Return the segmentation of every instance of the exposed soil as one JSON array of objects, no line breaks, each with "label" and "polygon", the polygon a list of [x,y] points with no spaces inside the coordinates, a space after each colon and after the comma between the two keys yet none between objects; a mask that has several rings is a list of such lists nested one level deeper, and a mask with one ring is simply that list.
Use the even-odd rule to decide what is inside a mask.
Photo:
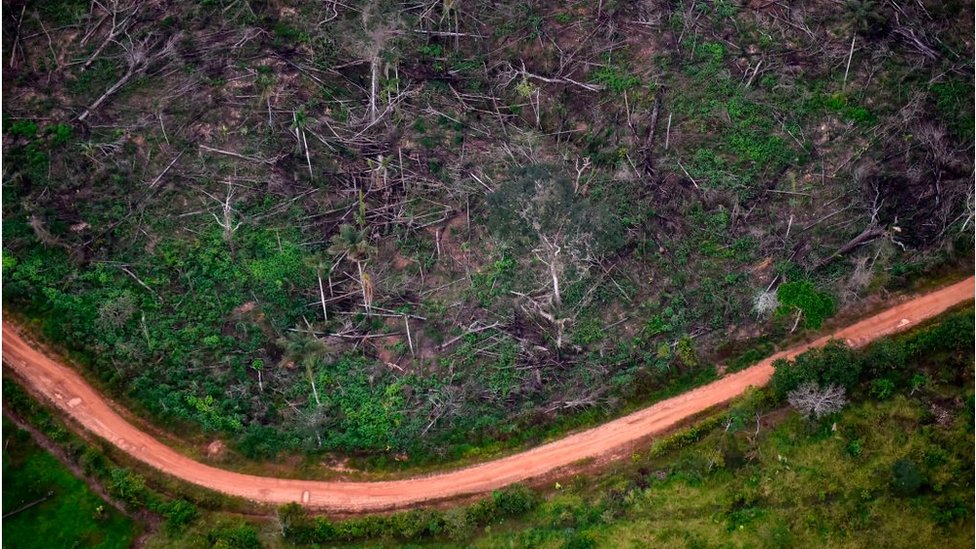
[{"label": "exposed soil", "polygon": [[124,419],[74,370],[29,344],[17,326],[7,321],[3,322],[3,363],[36,392],[46,395],[56,406],[91,432],[107,440],[140,461],[184,481],[258,502],[280,505],[291,502],[300,502],[311,508],[339,512],[372,512],[427,504],[440,500],[482,493],[517,482],[539,478],[583,460],[600,460],[649,436],[660,433],[703,411],[733,399],[749,387],[766,384],[773,373],[772,361],[794,356],[812,347],[823,345],[831,338],[839,338],[857,348],[877,338],[905,330],[973,298],[975,278],[971,277],[961,282],[904,302],[829,335],[776,354],[745,370],[727,375],[719,380],[605,424],[508,457],[450,472],[395,481],[365,482],[312,481],[253,476],[223,470],[197,462],[177,452]]}]

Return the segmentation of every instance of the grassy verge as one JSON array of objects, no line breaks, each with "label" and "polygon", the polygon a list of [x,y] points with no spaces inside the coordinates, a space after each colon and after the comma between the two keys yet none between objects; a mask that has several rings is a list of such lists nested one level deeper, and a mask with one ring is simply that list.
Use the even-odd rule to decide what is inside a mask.
[{"label": "grassy verge", "polygon": [[[77,478],[53,456],[34,443],[29,435],[4,417],[3,484],[3,506],[5,514],[14,513],[3,519],[4,546],[21,549],[59,547],[96,547],[108,549],[129,547],[139,534],[142,526],[124,515],[93,493],[83,481]],[[16,510],[40,500],[37,504],[18,512]]]}]

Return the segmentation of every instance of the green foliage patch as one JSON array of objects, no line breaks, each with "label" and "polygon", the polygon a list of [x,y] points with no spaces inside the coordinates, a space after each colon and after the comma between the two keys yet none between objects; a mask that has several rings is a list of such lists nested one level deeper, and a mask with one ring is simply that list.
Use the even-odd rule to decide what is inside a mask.
[{"label": "green foliage patch", "polygon": [[784,282],[777,288],[777,296],[781,305],[776,313],[787,316],[792,310],[798,310],[802,312],[804,321],[807,326],[816,329],[822,325],[823,321],[834,313],[835,307],[834,300],[829,294],[818,291],[811,281]]}]

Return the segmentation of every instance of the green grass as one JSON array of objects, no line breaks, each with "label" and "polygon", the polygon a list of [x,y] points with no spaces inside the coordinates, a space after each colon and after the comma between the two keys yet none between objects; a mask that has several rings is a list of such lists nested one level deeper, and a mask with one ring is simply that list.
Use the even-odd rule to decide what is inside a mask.
[{"label": "green grass", "polygon": [[140,526],[113,508],[88,489],[85,483],[77,478],[54,457],[36,445],[25,431],[18,429],[5,418],[3,423],[4,437],[3,466],[3,510],[7,513],[53,492],[52,496],[43,502],[3,520],[3,546],[9,549],[47,549],[55,547],[72,548],[92,547],[103,548],[128,548],[139,532]]},{"label": "green grass", "polygon": [[[850,407],[833,422],[813,428],[795,414],[766,435],[758,447],[756,460],[737,471],[717,450],[724,438],[721,425],[700,441],[653,463],[654,469],[668,475],[664,481],[652,479],[647,489],[634,486],[624,490],[604,486],[604,495],[595,501],[575,489],[552,498],[523,523],[481,535],[474,547],[896,547],[971,547],[974,535],[965,518],[972,518],[972,425],[962,413],[948,427],[932,426],[925,404],[903,396],[887,402],[867,402]],[[912,495],[899,495],[893,486],[894,465],[906,459],[922,470],[925,486]],[[717,456],[717,465],[708,465]]]}]

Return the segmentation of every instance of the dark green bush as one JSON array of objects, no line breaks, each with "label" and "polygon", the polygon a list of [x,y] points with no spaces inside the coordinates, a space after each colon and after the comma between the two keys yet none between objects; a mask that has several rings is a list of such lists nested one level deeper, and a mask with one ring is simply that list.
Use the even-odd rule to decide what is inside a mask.
[{"label": "dark green bush", "polygon": [[874,342],[864,354],[864,374],[869,378],[875,378],[890,375],[899,376],[903,374],[906,366],[907,354],[904,344],[889,338],[884,338]]},{"label": "dark green bush", "polygon": [[858,382],[861,371],[861,361],[845,343],[832,339],[827,345],[821,348],[809,350],[801,354],[792,362],[782,359],[775,361],[773,365],[775,369],[771,384],[777,398],[785,398],[787,394],[805,382],[812,382],[822,385],[836,384],[849,389]]},{"label": "dark green bush", "polygon": [[892,468],[892,476],[891,485],[893,492],[897,495],[905,497],[911,496],[917,494],[925,484],[925,480],[915,463],[911,459],[903,458],[895,462]]},{"label": "dark green bush", "polygon": [[122,500],[127,503],[138,506],[142,506],[146,504],[148,495],[148,491],[146,487],[144,478],[139,475],[123,469],[113,469],[111,473],[111,481],[108,486],[110,494]]},{"label": "dark green bush", "polygon": [[895,383],[889,379],[885,378],[872,380],[870,391],[871,396],[879,400],[886,400],[892,396],[893,396],[895,388]]},{"label": "dark green bush", "polygon": [[491,496],[469,507],[458,507],[445,512],[428,509],[414,510],[380,516],[372,516],[335,522],[322,517],[311,519],[304,508],[295,502],[278,508],[278,516],[285,539],[296,545],[387,538],[412,541],[435,537],[446,533],[452,539],[464,539],[477,525],[487,525],[502,519],[521,516],[533,510],[538,504],[538,498],[529,488],[518,484],[493,492]]},{"label": "dark green bush", "polygon": [[211,547],[215,549],[261,549],[261,543],[256,528],[247,524],[241,523],[234,525],[222,526],[211,530],[207,535],[207,540]]},{"label": "dark green bush", "polygon": [[177,499],[164,503],[159,506],[159,511],[166,519],[166,528],[169,533],[174,534],[181,532],[184,528],[195,520],[199,515],[197,507],[191,503],[181,499]]},{"label": "dark green bush", "polygon": [[526,486],[517,484],[500,490],[493,491],[491,499],[495,507],[496,516],[501,517],[512,517],[521,515],[533,510],[538,505],[538,500],[534,492]]}]

